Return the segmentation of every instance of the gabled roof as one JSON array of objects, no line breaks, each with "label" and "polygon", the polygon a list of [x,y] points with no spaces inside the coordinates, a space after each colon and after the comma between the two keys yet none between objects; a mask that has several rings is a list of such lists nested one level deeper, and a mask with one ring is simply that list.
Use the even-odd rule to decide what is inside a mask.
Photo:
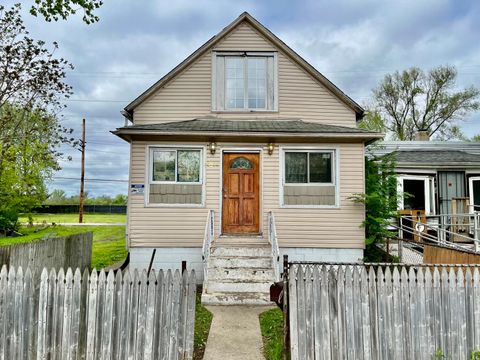
[{"label": "gabled roof", "polygon": [[132,135],[182,135],[205,136],[258,136],[289,137],[293,136],[300,137],[315,137],[336,138],[340,137],[359,138],[368,141],[384,137],[383,134],[368,131],[363,129],[307,122],[300,119],[288,119],[276,120],[272,119],[264,120],[238,120],[215,118],[202,118],[184,121],[178,121],[158,124],[136,125],[120,128],[113,132],[115,134],[121,137]]},{"label": "gabled roof", "polygon": [[275,35],[248,13],[244,12],[235,20],[226,27],[220,32],[209,40],[168,73],[125,107],[124,112],[125,116],[131,116],[133,110],[147,98],[170,81],[178,74],[189,66],[214,46],[236,28],[241,22],[246,22],[249,24],[278,48],[282,50],[287,56],[299,65],[308,73],[336,96],[356,113],[357,120],[362,119],[365,110],[305,60]]}]

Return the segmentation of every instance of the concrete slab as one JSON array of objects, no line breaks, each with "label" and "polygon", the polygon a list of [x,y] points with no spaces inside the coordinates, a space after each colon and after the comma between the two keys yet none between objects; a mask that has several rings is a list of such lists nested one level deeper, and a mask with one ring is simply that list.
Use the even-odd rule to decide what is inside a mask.
[{"label": "concrete slab", "polygon": [[207,306],[207,309],[213,313],[213,319],[204,355],[204,360],[264,360],[263,351],[262,352],[263,344],[259,322],[259,314],[267,310],[272,307],[266,306]]}]

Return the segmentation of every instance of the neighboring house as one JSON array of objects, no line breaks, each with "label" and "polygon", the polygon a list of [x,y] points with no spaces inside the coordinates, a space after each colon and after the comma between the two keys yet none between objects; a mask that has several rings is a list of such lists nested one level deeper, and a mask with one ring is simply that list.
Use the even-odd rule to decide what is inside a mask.
[{"label": "neighboring house", "polygon": [[450,214],[455,211],[452,207],[452,199],[463,199],[469,202],[470,209],[460,209],[464,212],[480,211],[480,143],[476,142],[446,141],[387,141],[379,142],[372,146],[372,153],[376,155],[391,153],[395,154],[398,189],[400,193],[410,194],[402,197],[399,206],[399,210],[422,210],[427,215]]},{"label": "neighboring house", "polygon": [[276,239],[282,254],[288,254],[291,260],[332,261],[359,261],[363,258],[364,238],[364,206],[353,201],[350,196],[364,191],[364,145],[383,136],[356,128],[364,110],[249,14],[245,13],[212,38],[125,108],[126,125],[113,132],[131,144],[130,169],[130,187],[127,234],[132,267],[147,268],[155,248],[154,268],[178,268],[183,259],[202,278],[202,254],[207,264],[208,282],[204,283],[204,302],[265,302],[268,298],[268,286],[277,273]]}]

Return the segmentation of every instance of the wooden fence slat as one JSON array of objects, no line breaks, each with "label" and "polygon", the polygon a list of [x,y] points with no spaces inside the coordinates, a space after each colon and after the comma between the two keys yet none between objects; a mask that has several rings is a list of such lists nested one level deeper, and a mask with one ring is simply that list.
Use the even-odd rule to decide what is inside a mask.
[{"label": "wooden fence slat", "polygon": [[473,323],[475,335],[474,333],[474,349],[480,349],[480,272],[478,267],[475,267],[473,274],[473,295],[474,319]]},{"label": "wooden fence slat", "polygon": [[6,265],[3,265],[0,272],[0,359],[5,359],[6,333],[7,335],[6,318],[9,308],[7,302],[8,275]]},{"label": "wooden fence slat", "polygon": [[194,330],[195,316],[196,292],[196,276],[194,270],[191,270],[189,277],[189,286],[187,307],[186,330],[185,359],[189,360],[193,359]]},{"label": "wooden fence slat", "polygon": [[322,325],[328,325],[326,324],[322,324],[322,315],[321,311],[322,307],[321,286],[321,277],[318,266],[314,266],[312,276],[312,296],[314,300],[312,305],[313,307],[313,317],[314,345],[313,343],[314,358],[318,360],[323,360],[323,355],[321,351],[322,335],[325,336],[322,329]]},{"label": "wooden fence slat", "polygon": [[39,303],[38,308],[38,328],[37,351],[37,360],[41,360],[45,358],[45,350],[46,346],[45,342],[46,338],[46,331],[47,303],[48,281],[48,274],[46,269],[44,269],[41,274],[40,281]]},{"label": "wooden fence slat", "polygon": [[426,302],[425,297],[425,288],[424,275],[423,268],[419,268],[416,273],[417,281],[416,285],[417,297],[418,300],[417,305],[417,312],[418,316],[417,320],[418,326],[418,331],[419,351],[418,356],[420,360],[429,360],[432,354],[428,353],[428,346],[426,339],[427,331],[425,313],[425,306]]},{"label": "wooden fence slat", "polygon": [[435,307],[433,317],[434,315],[435,340],[435,351],[442,349],[445,349],[444,338],[444,325],[442,320],[443,316],[442,305],[443,299],[442,295],[441,276],[438,267],[435,267],[433,273],[433,301],[436,305]]},{"label": "wooden fence slat", "polygon": [[13,332],[14,330],[13,345],[13,354],[15,359],[21,359],[23,356],[23,332],[21,327],[23,323],[23,298],[24,300],[23,287],[24,279],[23,275],[23,271],[21,267],[18,267],[15,282],[15,295],[14,302],[15,306],[13,310],[14,310],[14,325]]},{"label": "wooden fence slat", "polygon": [[363,360],[364,356],[363,341],[363,328],[362,315],[361,288],[361,280],[358,266],[353,266],[353,307],[354,329],[355,329],[354,333],[355,355],[357,360]]},{"label": "wooden fence slat", "polygon": [[87,339],[87,329],[88,313],[87,311],[89,291],[90,275],[88,269],[85,269],[82,276],[81,283],[80,313],[79,339],[78,344],[78,359],[82,360],[86,359]]},{"label": "wooden fence slat", "polygon": [[315,348],[314,343],[314,335],[313,306],[313,296],[312,289],[313,285],[312,280],[312,270],[310,266],[306,266],[304,276],[305,282],[304,289],[305,293],[304,297],[305,301],[305,324],[306,328],[305,355],[305,359],[309,360],[313,360],[315,355],[314,352]]},{"label": "wooden fence slat", "polygon": [[140,275],[139,293],[138,302],[138,312],[136,330],[137,334],[136,341],[136,359],[141,360],[143,359],[143,352],[145,349],[145,331],[146,315],[147,293],[148,289],[147,286],[148,276],[146,270],[143,270]]},{"label": "wooden fence slat", "polygon": [[360,266],[360,282],[361,290],[360,296],[361,300],[361,311],[362,333],[363,346],[364,356],[363,356],[365,360],[373,359],[372,352],[372,340],[371,331],[369,299],[369,291],[370,285],[368,279],[368,275],[366,270],[364,266]]},{"label": "wooden fence slat", "polygon": [[170,324],[171,309],[172,299],[172,293],[173,283],[172,274],[171,270],[167,270],[166,275],[164,279],[164,285],[162,291],[162,303],[164,304],[162,307],[163,311],[162,314],[161,333],[161,337],[159,341],[159,357],[157,358],[164,360],[168,359],[168,344]]},{"label": "wooden fence slat", "polygon": [[321,341],[322,358],[325,360],[330,360],[332,351],[331,348],[331,342],[332,331],[330,319],[329,292],[329,272],[326,266],[324,264],[321,268],[320,273],[321,278],[320,281],[321,292],[320,299],[321,300],[320,311],[322,315],[321,320],[323,331],[320,333],[322,334]]},{"label": "wooden fence slat", "polygon": [[298,327],[298,359],[306,359],[306,330],[305,297],[305,277],[304,270],[303,266],[299,266],[297,272],[297,301],[298,305],[297,314],[297,323],[303,325]]},{"label": "wooden fence slat", "polygon": [[96,323],[97,303],[97,294],[98,278],[96,270],[94,269],[91,274],[89,287],[88,298],[87,326],[87,335],[86,358],[88,360],[95,360],[95,340],[96,338],[95,333],[97,325]]},{"label": "wooden fence slat", "polygon": [[410,304],[410,326],[411,340],[413,351],[413,355],[412,360],[419,356],[420,352],[420,345],[419,324],[418,319],[420,319],[419,304],[419,300],[417,290],[417,284],[416,273],[414,267],[410,267],[408,272],[409,280],[409,290],[410,298],[409,302]]},{"label": "wooden fence slat", "polygon": [[376,281],[376,275],[373,267],[370,267],[368,275],[369,293],[369,312],[371,328],[371,336],[372,360],[379,360],[381,356],[380,355],[379,335],[378,314],[378,295]]},{"label": "wooden fence slat", "polygon": [[379,341],[379,358],[383,360],[388,360],[387,349],[387,343],[385,334],[387,334],[386,315],[387,308],[386,301],[386,294],[384,276],[383,272],[382,267],[378,267],[376,277],[377,283],[378,305],[378,330],[380,335],[381,333],[383,337],[383,341]]},{"label": "wooden fence slat", "polygon": [[460,352],[458,341],[459,333],[459,327],[457,314],[458,310],[458,296],[456,286],[456,276],[454,268],[450,267],[448,275],[448,294],[450,302],[450,329],[449,333],[450,343],[450,351],[447,355],[454,359],[458,359],[462,358]]},{"label": "wooden fence slat", "polygon": [[162,317],[164,316],[163,305],[164,307],[163,300],[165,287],[165,283],[164,274],[163,270],[160,270],[157,276],[156,291],[155,312],[155,316],[154,321],[155,319],[154,328],[155,329],[154,336],[154,344],[159,344],[156,346],[154,346],[153,353],[153,359],[160,359],[161,355],[159,347],[161,337],[162,327]]},{"label": "wooden fence slat", "polygon": [[392,278],[393,311],[393,315],[392,320],[393,324],[394,348],[394,359],[405,359],[404,350],[404,342],[403,313],[400,278],[400,274],[396,266],[393,271]]},{"label": "wooden fence slat", "polygon": [[346,359],[356,359],[355,348],[355,334],[354,311],[353,305],[354,301],[353,296],[353,276],[351,266],[347,266],[345,272],[345,311],[346,321],[345,325],[346,341]]},{"label": "wooden fence slat", "polygon": [[181,289],[180,300],[179,325],[178,338],[177,355],[180,360],[184,356],[185,348],[186,326],[187,307],[188,285],[188,272],[184,270],[181,276],[181,282],[182,284]]},{"label": "wooden fence slat", "polygon": [[65,277],[65,289],[64,296],[63,309],[63,320],[62,318],[63,327],[61,345],[61,359],[69,360],[70,339],[71,323],[72,319],[71,315],[72,311],[72,305],[73,277],[72,270],[68,267]]},{"label": "wooden fence slat", "polygon": [[129,300],[131,296],[132,287],[133,283],[129,271],[126,271],[123,275],[123,283],[121,296],[122,300],[120,308],[120,314],[119,325],[120,329],[118,359],[127,359],[127,347],[129,330],[128,326],[129,322],[130,311]]},{"label": "wooden fence slat", "polygon": [[443,343],[444,347],[440,349],[444,354],[450,354],[452,350],[451,342],[449,341],[450,327],[450,315],[451,317],[450,308],[449,283],[448,278],[448,274],[445,267],[442,267],[441,274],[441,289],[442,303],[442,307],[443,315],[442,313],[441,318],[443,333]]},{"label": "wooden fence slat", "polygon": [[394,358],[394,334],[393,311],[393,292],[392,275],[390,267],[386,267],[384,275],[384,283],[385,305],[385,313],[386,347],[386,358],[390,359]]},{"label": "wooden fence slat", "polygon": [[344,265],[338,266],[337,275],[338,286],[337,287],[338,294],[337,301],[338,322],[339,344],[339,355],[341,359],[346,359],[346,325],[345,302],[345,276]]},{"label": "wooden fence slat", "polygon": [[71,322],[71,326],[69,344],[70,342],[69,353],[69,359],[75,360],[79,358],[79,341],[81,317],[81,302],[82,280],[82,276],[80,270],[77,268],[75,271],[73,278],[72,291],[72,295],[71,299],[72,303],[70,315],[72,319]]},{"label": "wooden fence slat", "polygon": [[328,288],[329,298],[328,300],[329,304],[330,324],[331,342],[330,346],[331,352],[331,360],[342,360],[340,356],[340,340],[338,313],[338,293],[337,289],[338,285],[336,273],[336,269],[332,266],[328,269]]},{"label": "wooden fence slat", "polygon": [[137,333],[136,329],[137,323],[138,305],[139,289],[139,274],[136,268],[133,273],[132,280],[132,284],[130,293],[129,306],[129,316],[127,328],[128,328],[128,334],[127,347],[126,354],[128,359],[134,359],[136,352],[136,337]]},{"label": "wooden fence slat", "polygon": [[[23,335],[23,345],[22,343],[23,351],[23,360],[31,359],[35,358],[30,354],[29,344],[30,342],[30,338],[34,336],[33,325],[34,324],[33,319],[31,315],[35,304],[32,303],[33,291],[34,291],[32,275],[31,271],[28,267],[25,272],[24,281],[24,297],[23,308],[22,310],[24,314],[22,327]],[[1,290],[1,282],[0,284],[0,292]],[[0,353],[0,359],[1,357],[1,351]]]},{"label": "wooden fence slat", "polygon": [[117,271],[115,275],[114,298],[113,314],[112,335],[112,359],[121,359],[120,347],[121,331],[122,333],[121,322],[122,317],[121,313],[123,304],[122,303],[123,300],[122,295],[123,284],[122,273],[121,271]]},{"label": "wooden fence slat", "polygon": [[114,273],[111,269],[106,277],[105,290],[105,300],[103,306],[103,310],[102,335],[101,358],[104,359],[110,359],[112,352],[113,313],[115,290],[115,280]]},{"label": "wooden fence slat", "polygon": [[[155,271],[151,269],[148,279],[148,284],[146,300],[146,309],[145,332],[144,357],[145,360],[149,360],[153,359],[153,347],[154,337],[155,315],[155,308],[156,286],[156,278]],[[184,325],[184,319],[179,318],[179,323]]]},{"label": "wooden fence slat", "polygon": [[298,280],[297,276],[298,266],[294,265],[290,268],[289,277],[289,286],[288,293],[290,294],[289,303],[290,334],[291,360],[299,360],[298,337],[298,330],[297,330],[299,326],[297,316],[297,311],[298,307],[297,302],[297,286]]},{"label": "wooden fence slat", "polygon": [[53,310],[52,329],[53,343],[51,351],[53,355],[54,359],[58,360],[62,359],[62,344],[63,326],[64,310],[65,288],[65,273],[63,268],[60,268],[57,274],[57,278],[55,284],[49,282],[49,286],[55,286],[53,303]]},{"label": "wooden fence slat", "polygon": [[467,321],[466,312],[465,289],[465,280],[463,268],[456,271],[456,282],[457,304],[457,310],[456,319],[458,335],[458,353],[461,358],[468,359],[471,350],[467,351],[466,343],[467,337]]},{"label": "wooden fence slat", "polygon": [[433,295],[433,280],[432,273],[429,267],[426,267],[425,270],[424,280],[425,284],[425,310],[426,332],[426,340],[427,348],[426,353],[431,357],[436,351],[435,344],[436,340],[434,335],[435,333],[435,319],[434,315],[435,311],[435,305]]},{"label": "wooden fence slat", "polygon": [[176,360],[178,354],[176,350],[177,346],[178,330],[178,321],[175,320],[179,317],[178,316],[180,304],[180,293],[181,279],[179,270],[175,270],[173,278],[172,302],[171,323],[170,327],[169,346],[169,351],[168,355],[170,360]]}]

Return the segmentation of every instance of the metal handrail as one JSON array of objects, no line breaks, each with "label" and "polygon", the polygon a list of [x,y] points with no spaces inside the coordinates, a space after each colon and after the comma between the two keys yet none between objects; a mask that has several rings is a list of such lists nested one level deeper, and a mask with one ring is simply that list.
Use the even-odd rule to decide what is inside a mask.
[{"label": "metal handrail", "polygon": [[208,212],[206,224],[205,229],[203,245],[202,252],[202,256],[204,275],[204,281],[206,281],[208,273],[207,271],[208,267],[208,262],[210,255],[211,245],[213,241],[214,237],[214,210],[209,210]]},{"label": "metal handrail", "polygon": [[268,216],[268,240],[271,246],[271,251],[272,259],[274,270],[275,281],[280,281],[280,268],[279,270],[280,262],[280,253],[277,238],[275,221],[274,216],[272,211],[269,211]]},{"label": "metal handrail", "polygon": [[[478,251],[479,243],[479,239],[476,237],[474,238],[448,230],[444,227],[458,224],[451,224],[439,223],[438,226],[431,225],[426,222],[425,223],[418,220],[418,217],[406,216],[401,216],[400,219],[400,223],[398,227],[394,225],[398,230],[414,235],[419,236],[422,240],[426,240],[435,243],[452,248],[460,249],[465,250],[464,247],[452,242],[446,240],[447,235],[459,237],[469,241],[474,241],[475,251]],[[403,223],[403,219],[408,219],[414,222],[418,225],[422,226],[426,229],[433,230],[437,232],[437,236],[420,231],[417,227],[412,227],[407,225]],[[434,215],[433,217],[441,217],[445,215]],[[403,239],[403,234],[399,236]],[[478,213],[476,217],[478,220]],[[475,232],[478,234],[478,231]]]}]

